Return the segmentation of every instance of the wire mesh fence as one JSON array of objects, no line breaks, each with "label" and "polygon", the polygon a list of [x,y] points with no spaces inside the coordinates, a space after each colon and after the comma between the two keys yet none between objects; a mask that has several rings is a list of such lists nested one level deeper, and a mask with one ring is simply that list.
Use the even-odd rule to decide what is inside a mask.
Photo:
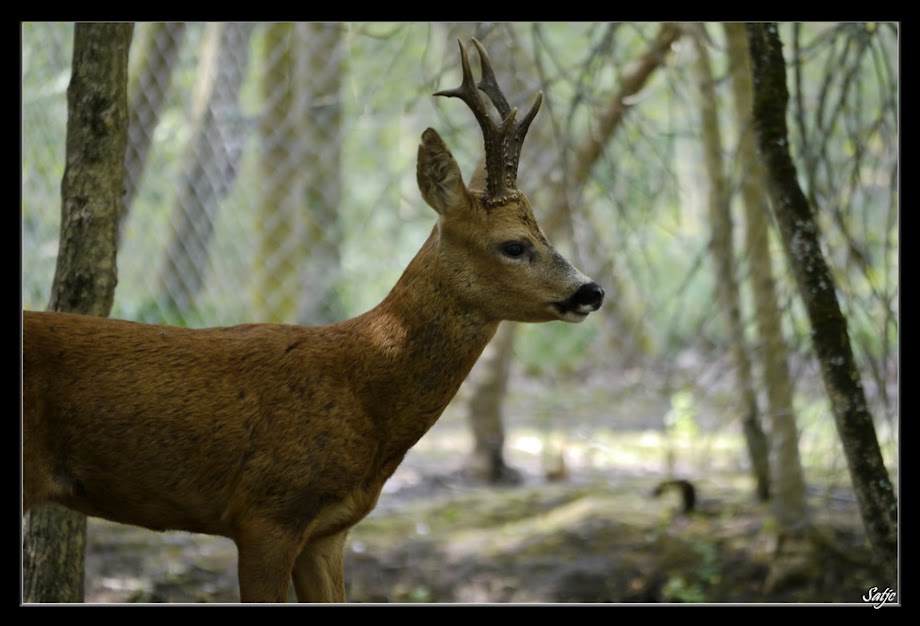
[{"label": "wire mesh fence", "polygon": [[[548,98],[523,150],[520,179],[549,235],[569,258],[618,294],[608,307],[618,316],[628,310],[630,281],[618,281],[607,250],[643,246],[610,226],[617,203],[606,201],[600,211],[581,206],[582,192],[565,197],[562,161],[572,147],[564,138],[567,129],[590,132],[589,115],[615,87],[610,64],[595,60],[596,69],[573,74],[583,60],[560,53],[564,37],[603,42],[605,31],[593,25],[560,25],[541,31],[528,24],[366,24],[146,23],[136,25],[131,49],[128,92],[130,120],[126,166],[126,211],[121,220],[114,317],[203,327],[263,320],[317,325],[366,311],[383,297],[427,235],[435,219],[417,192],[414,170],[420,131],[432,125],[446,138],[468,179],[482,152],[481,135],[471,115],[459,103],[432,97],[434,91],[460,83],[456,39],[476,36],[487,46],[514,107],[529,107],[538,89]],[[43,308],[48,300],[58,241],[60,182],[65,164],[66,102],[73,24],[29,23],[23,25],[23,209],[22,248],[24,308]],[[622,344],[636,329],[611,314],[599,329],[614,344]],[[623,136],[637,138],[650,130],[640,122]],[[540,68],[540,50],[554,50],[549,67]],[[638,179],[627,173],[616,183],[625,190]],[[600,80],[583,96],[593,73]],[[628,313],[641,320],[641,310]]]},{"label": "wire mesh fence", "polygon": [[[131,54],[130,121],[125,208],[119,250],[119,283],[113,315],[147,321],[216,325],[252,320],[321,323],[370,305],[415,249],[409,234],[420,235],[428,214],[407,207],[411,200],[402,180],[414,178],[411,139],[397,134],[418,107],[421,80],[386,90],[388,99],[367,94],[344,69],[350,34],[338,25],[261,25],[257,24],[138,24]],[[43,307],[53,274],[66,116],[66,92],[72,25],[35,24],[24,26],[23,99],[23,226],[24,306]],[[363,69],[382,76],[382,67]]]},{"label": "wire mesh fence", "polygon": [[[563,253],[608,289],[609,296],[595,323],[574,329],[557,325],[517,345],[527,366],[545,361],[558,367],[599,361],[620,350],[649,350],[649,341],[666,353],[690,337],[725,340],[711,297],[714,287],[705,259],[708,239],[691,72],[685,71],[687,48],[664,38],[662,25],[593,23],[516,24],[384,23],[365,24],[137,23],[130,53],[126,212],[121,221],[114,317],[195,326],[213,326],[256,321],[318,324],[367,311],[384,296],[429,233],[435,217],[419,196],[415,179],[416,150],[422,130],[431,125],[446,139],[468,179],[482,152],[482,139],[473,117],[458,101],[432,97],[433,92],[460,84],[456,40],[475,36],[486,45],[511,104],[525,111],[539,89],[547,98],[522,150],[519,183],[532,199],[538,220]],[[41,310],[48,302],[57,249],[73,24],[27,23],[22,25],[22,307]],[[868,135],[858,182],[850,196],[871,198],[887,212],[859,208],[863,231],[879,234],[857,243],[877,265],[873,272],[854,270],[848,241],[828,246],[843,278],[854,278],[851,314],[870,327],[884,314],[886,355],[897,354],[897,241],[883,222],[898,214],[890,177],[893,116],[885,112],[885,124],[851,124],[876,129]],[[641,87],[620,100],[625,84],[644,63],[656,69]],[[789,303],[792,334],[807,342],[807,326]],[[779,281],[783,303],[794,302],[792,281]],[[596,148],[589,173],[576,170],[579,160]],[[805,80],[798,113],[814,106]],[[841,237],[827,212],[828,237]],[[604,127],[612,119],[618,124],[615,141]],[[835,198],[818,196],[818,203],[834,207]],[[590,137],[604,137],[601,147],[591,145]],[[734,148],[728,131],[726,153]],[[850,97],[839,86],[841,103]],[[881,287],[869,280],[884,275]]]}]

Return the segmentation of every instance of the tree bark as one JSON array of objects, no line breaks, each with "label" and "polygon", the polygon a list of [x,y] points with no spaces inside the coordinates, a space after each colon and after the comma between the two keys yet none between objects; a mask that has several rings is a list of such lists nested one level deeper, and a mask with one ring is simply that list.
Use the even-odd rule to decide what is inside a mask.
[{"label": "tree bark", "polygon": [[292,322],[296,315],[299,289],[293,289],[300,274],[302,264],[307,262],[306,254],[297,254],[305,247],[289,245],[290,240],[304,240],[305,192],[303,174],[299,165],[304,159],[307,148],[300,119],[303,108],[304,89],[295,81],[302,76],[297,70],[297,58],[301,54],[296,39],[295,25],[290,23],[267,24],[262,53],[265,62],[265,71],[261,79],[262,100],[265,104],[259,127],[261,146],[260,167],[262,171],[257,222],[258,250],[255,260],[256,281],[254,299],[258,306],[260,319],[266,322]]},{"label": "tree bark", "polygon": [[[617,131],[628,109],[627,99],[641,90],[655,70],[661,66],[671,46],[682,34],[675,24],[663,24],[645,52],[622,78],[620,90],[598,117],[595,130],[576,144],[572,160],[564,169],[568,174],[562,183],[542,193],[550,210],[543,221],[545,230],[554,239],[573,234],[571,206],[577,206],[592,169]],[[513,481],[520,475],[505,462],[503,451],[504,434],[500,412],[507,383],[512,352],[514,324],[505,322],[500,328],[498,335],[471,374],[472,392],[468,410],[468,417],[474,438],[474,451],[468,466],[472,474],[488,480]],[[628,319],[623,306],[619,311],[606,310],[605,319],[611,319],[615,327],[613,334],[629,354],[637,354],[648,341],[639,321]],[[613,293],[625,293],[625,288],[616,286],[616,273],[611,264],[597,272],[615,283],[607,289]],[[511,44],[512,50],[489,54],[495,63],[511,58],[514,40],[512,30],[509,36],[496,39]],[[542,128],[549,128],[548,124],[536,124],[531,132],[539,138]],[[541,163],[539,168],[545,172],[559,164],[552,162],[550,169]],[[522,154],[522,164],[530,159]],[[531,199],[539,199],[539,189]],[[499,342],[504,332],[508,335]],[[552,140],[543,142],[549,146]]]},{"label": "tree bark", "polygon": [[783,337],[781,311],[776,291],[769,245],[769,211],[763,166],[758,157],[751,116],[753,87],[745,26],[739,23],[726,23],[724,27],[727,39],[730,74],[739,137],[738,164],[741,197],[745,216],[745,246],[748,256],[754,316],[761,349],[763,368],[763,386],[766,392],[771,484],[773,492],[772,505],[780,535],[797,536],[810,525],[805,489],[805,481],[799,453],[799,436],[793,402],[793,388],[788,363],[788,348]]},{"label": "tree bark", "polygon": [[309,262],[299,265],[306,275],[300,278],[309,288],[294,289],[297,299],[296,320],[303,324],[320,324],[338,321],[345,313],[337,288],[341,275],[341,249],[343,238],[340,215],[342,198],[342,100],[341,93],[344,53],[343,31],[339,24],[311,23],[297,25],[297,43],[302,61],[297,70],[299,76],[296,83],[302,86],[305,106],[294,123],[303,126],[302,137],[306,144],[304,158],[300,167],[305,177],[305,197],[301,199],[301,219],[305,221],[305,240],[301,240],[300,248],[309,248]]},{"label": "tree bark", "polygon": [[474,448],[466,468],[475,479],[495,484],[520,482],[521,473],[508,465],[504,457],[504,446],[505,442],[503,408],[507,388],[516,327],[513,323],[505,322],[500,325],[496,334],[478,361],[474,377],[469,381],[473,386],[473,392],[468,405],[468,416],[474,440]]},{"label": "tree bark", "polygon": [[342,191],[342,116],[341,87],[344,52],[341,26],[336,24],[301,24],[280,23],[267,26],[263,53],[267,68],[262,81],[262,96],[265,107],[260,126],[262,183],[260,192],[258,224],[259,244],[255,265],[258,276],[255,298],[262,321],[291,322],[312,325],[329,323],[342,319],[346,314],[337,290],[341,274],[341,249],[343,237],[340,214]]},{"label": "tree bark", "polygon": [[147,24],[141,44],[136,45],[129,80],[129,114],[128,141],[125,160],[126,175],[124,208],[125,214],[119,218],[122,226],[141,182],[148,152],[164,105],[170,89],[172,79],[186,31],[186,23],[178,22]]},{"label": "tree bark", "polygon": [[740,295],[736,274],[732,236],[733,230],[729,190],[722,153],[722,140],[716,108],[717,100],[713,76],[705,39],[702,33],[696,33],[692,38],[697,55],[696,65],[701,116],[701,137],[703,144],[704,162],[709,182],[709,216],[711,231],[710,249],[715,268],[717,300],[727,327],[729,347],[737,372],[737,391],[741,414],[742,429],[751,461],[751,468],[756,487],[756,494],[759,500],[766,501],[770,494],[769,466],[766,439],[761,425],[759,408],[753,381],[752,368],[741,315]]},{"label": "tree bark", "polygon": [[786,113],[789,96],[786,83],[785,62],[777,26],[770,23],[747,24],[754,83],[754,118],[760,151],[766,165],[769,195],[782,238],[786,256],[793,273],[812,328],[812,341],[817,357],[867,534],[882,564],[893,578],[897,576],[897,497],[883,459],[854,358],[846,323],[837,300],[834,279],[823,256],[818,228],[811,207],[798,183],[796,169],[789,152]]},{"label": "tree bark", "polygon": [[[128,120],[127,101],[127,74],[128,52],[133,30],[133,24],[82,24],[76,24],[71,79],[68,89],[68,117],[66,147],[66,166],[62,184],[62,214],[59,250],[49,309],[107,317],[112,306],[117,279],[116,262],[118,218],[123,209],[124,167]],[[23,540],[23,601],[28,602],[82,602],[84,595],[85,516],[55,505],[35,507],[24,519]]]},{"label": "tree bark", "polygon": [[242,155],[242,134],[238,98],[248,62],[249,38],[254,25],[250,23],[217,23],[206,27],[198,73],[199,89],[194,98],[193,130],[184,159],[184,170],[171,220],[171,233],[160,274],[160,301],[166,303],[173,323],[182,323],[204,285],[208,254],[219,203],[231,190],[237,175]]},{"label": "tree bark", "polygon": [[[473,450],[466,464],[468,474],[478,480],[494,484],[512,484],[521,481],[521,473],[506,463],[504,452],[505,435],[503,409],[509,383],[516,323],[504,322],[474,367],[466,385],[472,390],[466,409],[473,440]],[[525,73],[514,71],[518,64],[525,62],[513,28],[506,24],[477,24],[474,36],[486,44],[497,75],[510,81],[504,88],[506,94],[527,94],[529,86],[522,84],[520,77]],[[539,145],[539,131],[547,125],[536,124],[530,129],[529,146]],[[451,25],[449,39],[461,37],[459,25]],[[525,153],[522,167],[529,167],[532,160]],[[505,31],[489,39],[492,29],[500,29]]]},{"label": "tree bark", "polygon": [[[643,89],[654,74],[665,62],[673,45],[683,34],[680,24],[662,23],[648,46],[636,60],[629,64],[629,70],[621,76],[619,90],[593,121],[590,132],[572,142],[575,146],[564,169],[565,176],[557,188],[544,225],[547,232],[554,232],[560,222],[572,220],[572,208],[581,206],[585,188],[594,167],[613,140],[631,106],[630,99]],[[606,300],[603,319],[611,326],[609,335],[617,342],[613,347],[622,353],[627,361],[646,353],[651,341],[644,328],[642,321],[629,313],[630,307],[624,305],[630,293],[615,266],[615,260],[611,254],[602,267],[584,267],[589,275],[606,277],[607,282],[604,286],[609,294],[616,294]],[[581,244],[592,248],[592,241]],[[592,232],[588,231],[584,234],[590,238]]]}]

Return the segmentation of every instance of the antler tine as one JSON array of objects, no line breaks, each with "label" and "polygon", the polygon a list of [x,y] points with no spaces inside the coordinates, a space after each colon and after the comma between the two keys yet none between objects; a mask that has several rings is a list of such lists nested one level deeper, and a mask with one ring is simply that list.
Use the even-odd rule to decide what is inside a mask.
[{"label": "antler tine", "polygon": [[491,61],[485,49],[477,39],[473,38],[472,41],[479,53],[481,70],[481,79],[477,85],[479,89],[488,95],[503,119],[509,115],[511,108],[497,83]]},{"label": "antler tine", "polygon": [[[498,84],[494,72],[490,59],[484,47],[476,38],[471,39],[479,52],[481,68],[481,78],[477,86],[482,91],[487,94],[500,114],[504,118],[510,114],[512,110]],[[522,141],[530,125],[540,108],[543,96],[542,92],[538,92],[536,99],[526,117],[519,122],[514,134],[516,140]]]},{"label": "antler tine", "polygon": [[496,124],[489,112],[488,108],[478,91],[472,73],[466,49],[462,41],[458,40],[460,50],[462,71],[463,76],[461,85],[453,89],[443,90],[434,93],[435,96],[457,97],[464,101],[471,109],[484,132],[493,133],[500,130],[505,130],[509,124],[504,119],[502,125]]},{"label": "antler tine", "polygon": [[[468,104],[482,129],[485,147],[486,185],[486,195],[489,204],[499,204],[519,196],[516,186],[517,170],[520,152],[524,137],[542,102],[542,92],[538,94],[535,103],[522,121],[515,126],[517,108],[512,108],[498,86],[490,59],[481,43],[474,38],[473,42],[480,56],[481,78],[478,84],[474,81],[466,49],[462,41],[458,40],[460,50],[463,79],[460,87],[436,92],[436,96],[458,97]],[[489,111],[487,104],[479,93],[480,90],[487,95],[501,116],[501,121],[496,123]]]},{"label": "antler tine", "polygon": [[531,108],[527,115],[520,121],[514,131],[514,135],[515,145],[517,146],[518,156],[525,137],[531,123],[541,107],[543,96],[543,92],[539,91]]}]

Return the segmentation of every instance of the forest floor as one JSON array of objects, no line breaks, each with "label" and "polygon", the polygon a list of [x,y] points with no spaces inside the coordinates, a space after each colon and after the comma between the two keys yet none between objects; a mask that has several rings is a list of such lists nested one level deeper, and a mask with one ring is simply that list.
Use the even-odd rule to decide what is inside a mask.
[{"label": "forest floor", "polygon": [[[462,468],[471,440],[463,414],[450,410],[414,448],[386,486],[376,509],[351,532],[346,552],[347,596],[355,603],[850,603],[862,605],[870,589],[898,591],[897,581],[887,580],[872,560],[854,498],[840,467],[837,481],[809,480],[809,496],[816,540],[784,551],[779,562],[769,505],[755,501],[738,436],[697,436],[689,449],[663,437],[663,417],[670,410],[668,397],[646,390],[638,376],[612,390],[609,385],[587,385],[584,402],[564,401],[535,390],[526,379],[517,379],[507,422],[507,458],[524,479],[518,485],[486,486],[470,480]],[[96,603],[237,603],[236,550],[230,540],[182,533],[158,533],[91,519],[88,531],[86,601]],[[695,513],[683,514],[678,493],[652,494],[662,479],[671,476],[691,478],[699,495]],[[707,419],[701,409],[697,425],[705,431]]]}]

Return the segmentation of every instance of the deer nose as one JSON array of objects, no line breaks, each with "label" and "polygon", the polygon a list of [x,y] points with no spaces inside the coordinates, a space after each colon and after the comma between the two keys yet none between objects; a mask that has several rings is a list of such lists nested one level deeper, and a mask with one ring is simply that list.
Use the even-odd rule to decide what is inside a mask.
[{"label": "deer nose", "polygon": [[572,301],[579,306],[586,306],[591,308],[595,311],[599,309],[603,301],[605,294],[604,289],[594,282],[590,282],[581,286],[578,290],[572,297]]}]

